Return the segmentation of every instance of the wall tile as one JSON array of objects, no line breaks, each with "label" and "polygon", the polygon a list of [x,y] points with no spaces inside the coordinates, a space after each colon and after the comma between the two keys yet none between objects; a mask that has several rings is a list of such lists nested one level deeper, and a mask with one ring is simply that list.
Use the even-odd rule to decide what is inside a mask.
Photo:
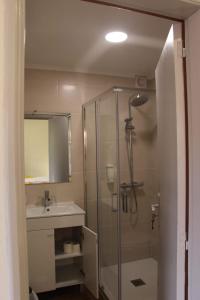
[{"label": "wall tile", "polygon": [[83,184],[83,156],[82,133],[82,104],[86,103],[92,98],[97,96],[113,86],[120,85],[132,87],[133,83],[132,79],[114,77],[79,73],[52,71],[27,69],[25,73],[25,111],[54,112],[66,113],[67,112],[72,114],[72,182],[70,183],[41,185],[31,185],[26,187],[27,204],[41,204],[43,194],[45,189],[48,189],[53,195],[55,194],[57,201],[74,201],[83,207],[84,205],[83,201],[84,197]]}]

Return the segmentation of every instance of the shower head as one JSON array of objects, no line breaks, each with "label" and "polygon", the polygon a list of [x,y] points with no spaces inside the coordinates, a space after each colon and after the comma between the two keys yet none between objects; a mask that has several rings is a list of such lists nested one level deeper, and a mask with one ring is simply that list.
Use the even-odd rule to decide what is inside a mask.
[{"label": "shower head", "polygon": [[140,106],[144,104],[149,100],[148,96],[147,96],[143,94],[138,94],[136,95],[135,95],[131,97],[130,96],[129,102],[131,106],[132,104],[132,106],[136,107]]}]

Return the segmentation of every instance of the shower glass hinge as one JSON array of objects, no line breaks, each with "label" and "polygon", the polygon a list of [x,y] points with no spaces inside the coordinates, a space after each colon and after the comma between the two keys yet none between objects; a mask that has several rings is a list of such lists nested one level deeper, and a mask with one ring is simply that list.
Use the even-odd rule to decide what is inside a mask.
[{"label": "shower glass hinge", "polygon": [[188,251],[189,249],[189,241],[187,239],[185,242],[185,250]]},{"label": "shower glass hinge", "polygon": [[182,57],[185,58],[186,58],[186,48],[182,48]]}]

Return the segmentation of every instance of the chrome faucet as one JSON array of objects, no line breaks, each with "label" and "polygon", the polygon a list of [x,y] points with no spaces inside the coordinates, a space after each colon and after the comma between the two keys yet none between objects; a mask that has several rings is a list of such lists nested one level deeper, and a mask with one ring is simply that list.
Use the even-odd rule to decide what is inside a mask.
[{"label": "chrome faucet", "polygon": [[50,194],[48,190],[45,190],[44,195],[45,193],[44,198],[44,206],[45,208],[49,207],[51,203]]}]

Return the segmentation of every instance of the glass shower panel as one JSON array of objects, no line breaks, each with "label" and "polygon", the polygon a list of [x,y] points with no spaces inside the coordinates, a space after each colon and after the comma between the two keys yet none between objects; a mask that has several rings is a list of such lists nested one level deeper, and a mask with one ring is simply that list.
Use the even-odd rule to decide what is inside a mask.
[{"label": "glass shower panel", "polygon": [[118,141],[117,118],[117,99],[116,95],[113,91],[106,94],[106,96],[102,97],[98,103],[98,180],[99,204],[99,227],[100,249],[100,288],[110,300],[118,300],[119,298],[119,244],[119,224],[118,181]]},{"label": "glass shower panel", "polygon": [[[156,157],[157,139],[156,104],[155,91],[142,91],[125,89],[118,95],[119,119],[119,141],[120,173],[120,196],[122,205],[120,221],[121,219],[121,273],[122,300],[130,300],[134,299],[141,300],[157,300],[157,295],[158,237],[159,222],[158,221],[158,200],[157,196],[158,190],[158,182]],[[142,100],[137,104],[138,99]]]},{"label": "glass shower panel", "polygon": [[96,167],[97,163],[96,154],[96,106],[95,102],[88,103],[83,109],[84,135],[84,164],[85,198],[85,203],[87,214],[86,219],[87,227],[96,233],[97,233],[97,176]]}]

